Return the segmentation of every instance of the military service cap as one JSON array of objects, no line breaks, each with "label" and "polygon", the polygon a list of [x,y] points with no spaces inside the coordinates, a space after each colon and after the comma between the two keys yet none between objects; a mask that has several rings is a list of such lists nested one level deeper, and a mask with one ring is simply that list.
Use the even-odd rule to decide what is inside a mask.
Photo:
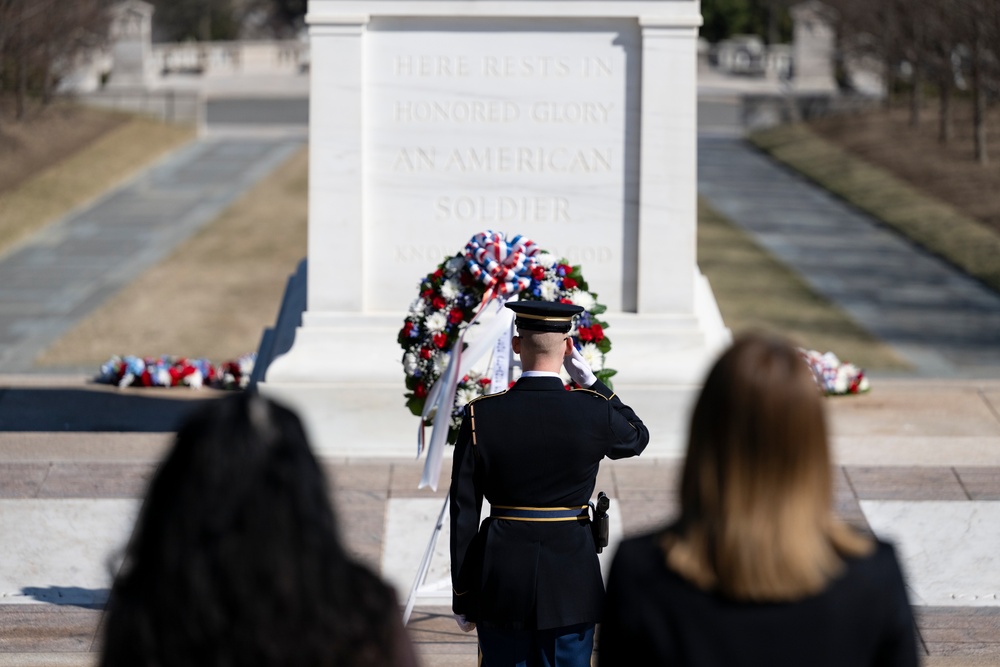
[{"label": "military service cap", "polygon": [[515,324],[519,329],[532,331],[566,333],[571,330],[573,316],[585,310],[580,306],[558,302],[538,301],[520,301],[508,302],[505,305],[516,313]]}]

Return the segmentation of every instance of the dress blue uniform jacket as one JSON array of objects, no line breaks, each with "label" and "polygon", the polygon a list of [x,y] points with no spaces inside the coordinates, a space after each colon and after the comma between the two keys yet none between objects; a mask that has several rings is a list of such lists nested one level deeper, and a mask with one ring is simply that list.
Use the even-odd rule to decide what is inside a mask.
[{"label": "dress blue uniform jacket", "polygon": [[637,456],[649,441],[648,431],[634,412],[600,381],[588,390],[567,391],[558,377],[522,377],[508,392],[479,398],[468,405],[455,448],[451,485],[451,558],[454,612],[489,628],[540,630],[599,621],[604,592],[599,563],[589,525],[585,519],[553,522],[487,518],[479,525],[483,497],[494,507],[584,507],[593,496],[600,460]]}]

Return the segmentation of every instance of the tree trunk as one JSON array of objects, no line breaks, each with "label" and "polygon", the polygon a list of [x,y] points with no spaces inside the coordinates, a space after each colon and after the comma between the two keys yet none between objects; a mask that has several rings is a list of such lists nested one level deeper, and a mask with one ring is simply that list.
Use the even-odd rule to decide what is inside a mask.
[{"label": "tree trunk", "polygon": [[983,52],[980,33],[977,28],[975,37],[972,64],[973,110],[973,115],[975,150],[975,159],[982,165],[987,165],[989,161],[986,142],[985,111],[986,99],[983,83]]},{"label": "tree trunk", "polygon": [[911,127],[919,127],[921,119],[922,89],[921,65],[920,61],[915,59],[912,65],[910,101],[910,108],[909,123]]},{"label": "tree trunk", "polygon": [[778,27],[778,9],[776,0],[770,0],[767,10],[768,16],[768,46],[774,46],[779,42]]},{"label": "tree trunk", "polygon": [[922,31],[918,16],[915,12],[911,15],[912,27],[912,41],[910,113],[909,123],[911,127],[919,127],[921,120],[922,92],[924,60],[923,56]]},{"label": "tree trunk", "polygon": [[950,144],[953,134],[952,111],[952,87],[950,82],[945,77],[941,83],[940,87],[939,110],[939,142],[945,145]]},{"label": "tree trunk", "polygon": [[884,75],[885,95],[883,101],[883,109],[888,112],[892,106],[892,98],[895,80],[893,64],[893,60],[889,53],[886,51],[884,62]]},{"label": "tree trunk", "polygon": [[27,75],[26,58],[22,55],[18,61],[17,87],[16,96],[15,116],[17,120],[21,120],[25,117],[27,90]]}]

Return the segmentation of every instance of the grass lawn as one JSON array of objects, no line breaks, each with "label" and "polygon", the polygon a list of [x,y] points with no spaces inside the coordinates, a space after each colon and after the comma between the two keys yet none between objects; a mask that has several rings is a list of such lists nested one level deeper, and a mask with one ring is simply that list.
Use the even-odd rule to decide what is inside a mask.
[{"label": "grass lawn", "polygon": [[750,330],[764,330],[782,334],[804,347],[822,352],[832,351],[843,361],[851,361],[868,370],[898,371],[910,368],[893,350],[856,324],[846,313],[815,292],[796,274],[760,246],[748,235],[701,200],[698,209],[698,263],[711,285],[724,320],[734,334]]},{"label": "grass lawn", "polygon": [[194,128],[165,124],[151,119],[114,112],[58,103],[39,111],[22,123],[14,124],[0,115],[0,254],[35,231],[64,215],[69,211],[90,201],[132,176],[135,172],[194,137]]},{"label": "grass lawn", "polygon": [[[288,276],[306,252],[308,159],[305,148],[196,235],[89,316],[41,355],[40,366],[93,371],[112,354],[205,356],[216,363],[256,349],[263,329],[273,325]],[[726,323],[737,333],[752,328],[781,332],[808,348],[832,352],[869,370],[905,370],[907,364],[833,305],[814,292],[795,274],[704,203],[699,208],[699,265],[710,281]],[[18,215],[35,220],[38,216],[24,212],[44,203],[36,182],[58,172],[82,174],[97,156],[107,152],[108,164],[118,165],[117,181],[130,176],[138,154],[149,149],[152,127],[145,121],[132,119],[106,130],[80,150],[70,151],[38,174],[0,195],[0,201],[15,202]],[[183,129],[176,134],[166,131],[152,146],[160,152],[183,136]],[[62,215],[72,204],[51,202],[51,217]],[[91,183],[89,198],[103,190]],[[789,140],[774,139],[774,151]],[[48,187],[63,190],[54,179]],[[105,177],[105,188],[117,179]]]},{"label": "grass lawn", "polygon": [[[898,136],[899,128],[888,124],[889,118],[876,113],[867,115],[870,123],[885,126],[883,135],[859,128],[856,135],[829,121],[821,125],[824,135],[815,128],[803,124],[782,126],[756,133],[750,139],[755,145],[826,189],[843,198],[994,289],[1000,291],[1000,191],[995,168],[982,167],[942,149],[934,153],[920,154],[921,145],[909,145]],[[881,164],[874,163],[855,150],[879,156]],[[939,161],[955,160],[953,174]],[[875,144],[883,147],[873,154]]]},{"label": "grass lawn", "polygon": [[96,369],[113,354],[155,356],[166,354],[207,358],[216,364],[257,349],[263,329],[274,324],[287,279],[306,254],[308,153],[305,147],[280,166],[278,170],[230,206],[223,214],[78,324],[39,357],[38,365]]}]

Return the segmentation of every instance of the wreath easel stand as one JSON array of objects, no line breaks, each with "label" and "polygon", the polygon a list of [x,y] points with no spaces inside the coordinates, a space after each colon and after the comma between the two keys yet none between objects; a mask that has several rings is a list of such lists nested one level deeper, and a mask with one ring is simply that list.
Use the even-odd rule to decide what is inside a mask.
[{"label": "wreath easel stand", "polygon": [[[403,615],[403,625],[407,624],[422,588],[427,582],[427,576],[431,566],[436,545],[442,531],[450,502],[450,490],[445,497],[409,593]],[[492,387],[502,387],[506,385],[513,366],[513,354],[510,344],[510,335],[512,331],[512,321],[499,335],[494,344],[493,357],[490,363]],[[438,470],[433,479],[439,478],[441,462],[437,461]],[[428,456],[428,464],[432,463],[429,451]],[[425,478],[430,477],[425,469]],[[498,307],[503,308],[503,300]]]}]

